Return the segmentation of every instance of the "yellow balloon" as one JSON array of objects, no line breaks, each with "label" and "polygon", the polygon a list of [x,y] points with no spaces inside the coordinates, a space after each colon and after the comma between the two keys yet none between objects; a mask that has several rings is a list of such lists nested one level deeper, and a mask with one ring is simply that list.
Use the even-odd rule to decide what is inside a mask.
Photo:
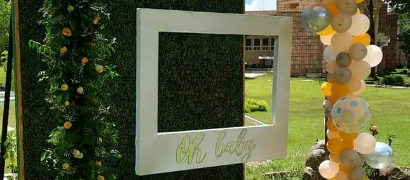
[{"label": "yellow balloon", "polygon": [[356,3],[361,3],[365,0],[356,0]]},{"label": "yellow balloon", "polygon": [[353,140],[357,138],[358,134],[358,133],[349,134],[342,131],[339,132],[339,133],[341,137],[343,140],[343,142],[352,142],[353,144]]},{"label": "yellow balloon", "polygon": [[366,46],[370,45],[371,39],[369,34],[365,33],[365,34],[354,36],[353,41],[355,43],[361,43],[365,45]]},{"label": "yellow balloon", "polygon": [[354,142],[352,141],[343,141],[343,150],[353,150],[354,148]]},{"label": "yellow balloon", "polygon": [[338,131],[338,130],[334,125],[331,119],[329,117],[328,120],[326,124],[328,129],[332,131]]},{"label": "yellow balloon", "polygon": [[333,16],[338,13],[340,12],[338,8],[337,9],[336,1],[335,1],[328,3],[326,6],[326,7],[331,15]]},{"label": "yellow balloon", "polygon": [[323,30],[317,33],[317,34],[321,36],[325,36],[330,35],[336,31],[331,27],[333,26],[330,25],[328,26]]},{"label": "yellow balloon", "polygon": [[331,96],[332,94],[331,90],[332,84],[333,83],[326,82],[321,85],[321,90],[323,94],[327,96]]},{"label": "yellow balloon", "polygon": [[327,147],[328,151],[335,154],[339,154],[343,149],[343,144],[341,140],[339,139],[330,139],[327,143]]},{"label": "yellow balloon", "polygon": [[341,165],[339,165],[339,171],[345,172],[348,173],[350,172],[350,169]]},{"label": "yellow balloon", "polygon": [[[361,12],[359,8],[357,8],[357,10],[356,14],[360,14]],[[364,0],[362,0],[362,1],[363,1]]]}]

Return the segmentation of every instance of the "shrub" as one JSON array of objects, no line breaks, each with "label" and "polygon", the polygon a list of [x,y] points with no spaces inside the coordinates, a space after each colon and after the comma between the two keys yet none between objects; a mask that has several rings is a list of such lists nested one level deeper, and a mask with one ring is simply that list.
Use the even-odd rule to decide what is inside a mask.
[{"label": "shrub", "polygon": [[245,105],[244,109],[245,113],[253,112],[258,111],[267,111],[267,102],[263,100],[258,100],[247,98],[245,98]]},{"label": "shrub", "polygon": [[388,75],[382,78],[382,83],[386,85],[402,85],[404,84],[404,80],[402,76],[396,75],[394,74],[390,74],[392,75]]}]

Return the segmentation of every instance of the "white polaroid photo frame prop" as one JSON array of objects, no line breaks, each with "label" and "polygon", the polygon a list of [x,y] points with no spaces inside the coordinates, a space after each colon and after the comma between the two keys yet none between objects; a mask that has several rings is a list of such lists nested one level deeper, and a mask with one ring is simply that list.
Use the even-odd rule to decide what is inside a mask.
[{"label": "white polaroid photo frame prop", "polygon": [[[177,11],[169,10],[137,9],[137,38],[136,113],[136,165],[135,169],[137,175],[145,175],[225,165],[281,158],[286,156],[287,148],[289,93],[292,32],[292,17],[261,16],[215,13]],[[277,36],[275,47],[274,73],[272,98],[272,120],[275,125],[267,125],[211,129],[174,132],[158,133],[158,60],[159,32],[238,35],[256,35]]]}]

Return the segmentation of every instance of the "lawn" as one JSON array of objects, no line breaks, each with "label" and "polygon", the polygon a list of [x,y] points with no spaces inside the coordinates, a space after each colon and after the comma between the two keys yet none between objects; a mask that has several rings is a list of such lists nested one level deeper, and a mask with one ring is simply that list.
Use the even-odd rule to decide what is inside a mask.
[{"label": "lawn", "polygon": [[[303,172],[305,159],[309,152],[310,148],[316,140],[324,138],[323,112],[322,105],[324,98],[320,91],[320,82],[317,80],[313,80],[298,78],[292,78],[290,86],[289,128],[288,151],[288,158],[271,162],[266,165],[258,167],[247,167],[247,179],[263,179],[262,174],[273,171],[292,171],[293,176],[284,179],[300,179]],[[378,125],[380,133],[377,137],[379,141],[387,142],[387,138],[388,134],[398,134],[392,145],[395,152],[395,158],[394,163],[400,166],[410,166],[410,155],[408,151],[410,148],[410,134],[407,128],[410,128],[410,103],[405,101],[410,99],[410,90],[406,89],[389,89],[383,88],[367,87],[362,97],[368,101],[371,106],[373,115],[372,124]],[[272,75],[267,75],[254,79],[247,79],[245,83],[245,92],[247,97],[259,100],[264,100],[271,104]],[[265,123],[269,123],[270,111],[266,112],[257,112],[249,113],[249,115],[260,120]]]}]

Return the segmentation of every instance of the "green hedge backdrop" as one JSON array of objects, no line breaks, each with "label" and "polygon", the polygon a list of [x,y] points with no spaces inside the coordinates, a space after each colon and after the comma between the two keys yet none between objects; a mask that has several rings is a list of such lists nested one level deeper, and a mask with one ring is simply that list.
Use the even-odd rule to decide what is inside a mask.
[{"label": "green hedge backdrop", "polygon": [[[243,125],[243,37],[230,35],[179,34],[175,33],[160,33],[159,96],[159,132],[239,126]],[[136,8],[148,8],[233,13],[244,13],[244,2],[236,0],[142,0],[114,0],[109,2],[111,17],[110,29],[113,37],[117,38],[116,53],[110,60],[116,66],[120,77],[111,82],[106,88],[112,103],[115,107],[115,113],[114,118],[120,131],[120,148],[123,158],[118,162],[112,162],[112,171],[116,171],[120,180],[164,180],[168,179],[191,180],[197,179],[210,180],[238,180],[244,178],[244,168],[242,164],[163,174],[139,177],[135,175],[134,167],[135,155],[134,141],[135,131],[135,105],[136,23]],[[30,39],[41,41],[44,35],[44,28],[37,23],[43,15],[38,12],[42,5],[43,0],[19,0],[21,47],[21,60],[23,99],[25,172],[26,180],[51,180],[52,176],[40,163],[40,155],[45,148],[49,131],[56,126],[48,105],[44,100],[44,93],[47,88],[47,84],[38,82],[38,73],[45,68],[40,58],[33,49],[28,48],[28,43]]]}]

